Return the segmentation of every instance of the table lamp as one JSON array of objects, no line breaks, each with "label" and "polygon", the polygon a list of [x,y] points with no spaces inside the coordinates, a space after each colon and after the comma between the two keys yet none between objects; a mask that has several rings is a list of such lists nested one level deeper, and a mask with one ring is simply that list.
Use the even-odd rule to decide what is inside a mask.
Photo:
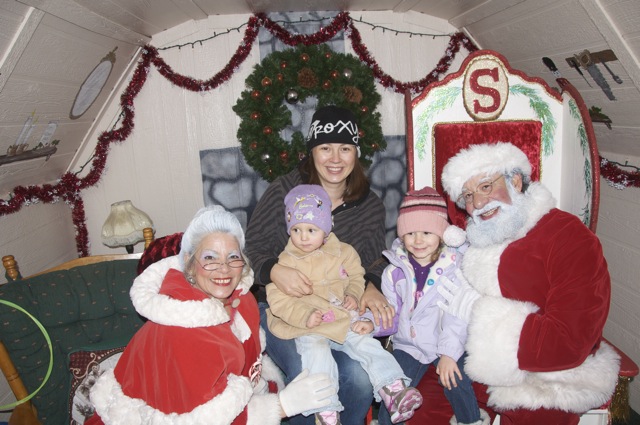
[{"label": "table lamp", "polygon": [[143,229],[149,227],[153,228],[153,223],[149,216],[144,212],[136,208],[129,199],[111,204],[111,210],[103,226],[101,235],[103,244],[112,248],[124,246],[129,254],[133,253],[133,246],[139,242],[144,240]]}]

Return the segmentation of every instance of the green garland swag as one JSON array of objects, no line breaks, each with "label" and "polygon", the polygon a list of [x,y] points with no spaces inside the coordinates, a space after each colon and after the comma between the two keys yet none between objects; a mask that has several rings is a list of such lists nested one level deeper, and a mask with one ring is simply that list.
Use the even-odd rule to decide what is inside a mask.
[{"label": "green garland swag", "polygon": [[246,87],[233,109],[242,120],[237,133],[245,161],[268,182],[291,171],[307,153],[304,135],[299,131],[294,132],[290,141],[285,141],[280,135],[282,130],[291,125],[291,112],[283,102],[293,103],[304,102],[308,96],[317,96],[318,106],[335,105],[352,110],[358,119],[360,135],[361,162],[365,167],[371,164],[371,158],[375,152],[384,150],[386,146],[380,123],[380,114],[376,110],[381,98],[375,87],[373,73],[356,56],[334,52],[326,44],[318,45],[299,45],[295,48],[275,52],[263,59],[245,81]]}]

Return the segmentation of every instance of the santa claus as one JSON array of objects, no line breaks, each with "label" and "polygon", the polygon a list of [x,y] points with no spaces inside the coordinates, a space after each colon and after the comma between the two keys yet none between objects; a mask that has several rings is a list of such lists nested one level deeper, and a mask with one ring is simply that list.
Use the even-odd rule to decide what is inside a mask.
[{"label": "santa claus", "polygon": [[608,401],[614,390],[619,366],[619,357],[613,348],[602,340],[602,333],[610,305],[610,278],[599,240],[576,216],[558,209],[550,192],[540,182],[530,182],[531,166],[525,154],[511,143],[476,144],[451,158],[443,169],[442,178],[443,187],[452,200],[468,214],[467,234],[470,245],[463,260],[460,287],[452,284],[437,288],[445,300],[440,308],[469,322],[465,370],[472,379],[485,385],[489,405],[501,415],[501,425],[578,424],[581,414]]}]

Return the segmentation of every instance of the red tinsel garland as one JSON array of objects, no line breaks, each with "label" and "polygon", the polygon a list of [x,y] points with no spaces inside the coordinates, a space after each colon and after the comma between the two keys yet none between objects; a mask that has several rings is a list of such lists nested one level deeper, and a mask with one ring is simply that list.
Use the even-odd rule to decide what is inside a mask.
[{"label": "red tinsel garland", "polygon": [[342,12],[335,16],[331,23],[314,34],[304,35],[293,35],[281,26],[261,13],[250,18],[241,44],[225,67],[210,79],[204,80],[194,79],[174,72],[158,54],[157,49],[148,45],[144,47],[139,63],[125,91],[121,96],[120,103],[123,113],[122,125],[118,128],[103,132],[99,137],[91,163],[91,168],[85,177],[80,178],[76,173],[66,172],[55,185],[45,184],[41,186],[16,186],[9,200],[0,200],[0,216],[18,212],[22,206],[40,202],[45,203],[55,203],[61,199],[71,206],[73,223],[76,229],[76,248],[79,256],[89,256],[88,241],[84,204],[80,194],[81,190],[94,185],[100,180],[105,167],[111,143],[125,141],[134,128],[134,100],[145,83],[151,63],[157,68],[158,72],[177,86],[191,91],[200,92],[214,89],[231,78],[232,74],[246,59],[258,34],[259,28],[263,26],[282,42],[293,47],[301,43],[306,45],[323,43],[332,39],[339,31],[344,30],[351,39],[353,50],[358,53],[359,58],[373,70],[375,78],[384,86],[400,93],[410,90],[416,93],[422,91],[428,84],[437,80],[447,71],[461,45],[471,52],[477,49],[463,33],[458,33],[452,36],[445,55],[428,75],[419,81],[406,83],[397,81],[382,71],[363,43],[350,15],[346,12]]},{"label": "red tinsel garland", "polygon": [[406,83],[398,81],[382,71],[377,63],[361,40],[360,34],[351,20],[349,27],[353,50],[357,53],[361,61],[367,64],[373,71],[374,76],[385,88],[391,88],[398,93],[403,93],[407,90],[411,91],[415,94],[423,91],[427,85],[433,82],[438,81],[440,76],[447,72],[452,62],[462,45],[470,52],[476,51],[477,47],[461,32],[454,34],[451,38],[448,46],[444,55],[433,70],[425,77],[419,81]]},{"label": "red tinsel garland", "polygon": [[629,187],[640,187],[640,171],[635,171],[631,172],[622,170],[620,167],[606,159],[607,158],[600,157],[600,174],[607,182],[611,186],[620,190]]}]

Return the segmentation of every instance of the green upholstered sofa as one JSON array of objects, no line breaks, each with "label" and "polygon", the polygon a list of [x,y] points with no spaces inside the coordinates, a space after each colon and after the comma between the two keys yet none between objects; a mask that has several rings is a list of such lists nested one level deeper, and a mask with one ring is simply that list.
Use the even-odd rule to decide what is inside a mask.
[{"label": "green upholstered sofa", "polygon": [[[70,355],[79,350],[89,351],[113,347],[123,347],[143,324],[143,319],[136,313],[129,296],[129,290],[137,274],[138,260],[136,254],[119,256],[126,259],[113,260],[113,256],[103,256],[108,260],[50,272],[12,281],[0,286],[0,300],[8,301],[21,307],[41,322],[50,338],[53,352],[53,366],[47,382],[32,400],[40,422],[44,424],[69,424],[69,398],[72,375],[69,368]],[[40,386],[48,370],[50,353],[46,340],[38,326],[24,312],[3,303],[0,307],[0,338],[29,394]]]}]

